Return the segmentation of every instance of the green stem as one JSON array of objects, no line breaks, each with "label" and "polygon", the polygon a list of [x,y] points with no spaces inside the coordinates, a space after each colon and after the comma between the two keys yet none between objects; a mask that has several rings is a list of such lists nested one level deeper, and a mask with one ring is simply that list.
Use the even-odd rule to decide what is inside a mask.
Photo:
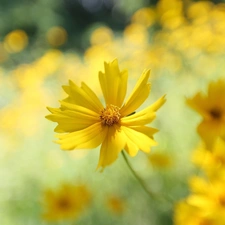
[{"label": "green stem", "polygon": [[148,195],[152,198],[154,198],[155,197],[153,193],[147,188],[145,183],[142,179],[135,171],[132,167],[127,158],[123,150],[122,153],[122,154],[125,161],[128,167],[134,176],[137,180]]}]

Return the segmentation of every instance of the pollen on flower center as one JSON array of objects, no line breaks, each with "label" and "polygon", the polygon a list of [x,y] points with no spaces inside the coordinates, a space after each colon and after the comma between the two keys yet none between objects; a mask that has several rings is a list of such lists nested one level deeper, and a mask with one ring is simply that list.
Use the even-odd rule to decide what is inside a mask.
[{"label": "pollen on flower center", "polygon": [[111,104],[109,105],[107,105],[106,108],[102,109],[100,112],[100,118],[103,125],[113,126],[111,125],[118,123],[121,117],[120,111],[119,113],[120,108]]}]

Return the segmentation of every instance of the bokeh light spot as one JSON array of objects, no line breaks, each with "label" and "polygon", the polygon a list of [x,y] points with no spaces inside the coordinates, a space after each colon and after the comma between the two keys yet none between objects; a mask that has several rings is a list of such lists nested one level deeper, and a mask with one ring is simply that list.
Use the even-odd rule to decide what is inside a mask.
[{"label": "bokeh light spot", "polygon": [[99,45],[107,43],[110,43],[113,39],[113,34],[112,30],[106,27],[101,27],[99,28],[98,28],[92,33],[90,42],[91,42],[92,45]]},{"label": "bokeh light spot", "polygon": [[28,37],[24,30],[14,30],[6,35],[4,39],[4,47],[8,53],[16,53],[20,52],[27,46],[28,42]]},{"label": "bokeh light spot", "polygon": [[54,26],[56,27],[53,27],[48,31],[46,36],[48,43],[54,47],[57,47],[63,45],[67,40],[67,34],[66,30],[62,27],[58,26]]}]

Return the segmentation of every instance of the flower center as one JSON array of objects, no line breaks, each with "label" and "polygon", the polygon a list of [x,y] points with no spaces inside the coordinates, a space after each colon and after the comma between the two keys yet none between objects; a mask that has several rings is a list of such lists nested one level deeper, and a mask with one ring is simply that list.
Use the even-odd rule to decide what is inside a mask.
[{"label": "flower center", "polygon": [[211,108],[210,112],[209,112],[212,118],[215,119],[219,120],[221,118],[222,114],[220,109],[216,108],[212,109]]},{"label": "flower center", "polygon": [[69,199],[65,198],[60,198],[62,199],[59,199],[58,203],[58,207],[63,210],[64,208],[65,210],[71,207],[71,201],[70,203]]},{"label": "flower center", "polygon": [[107,105],[106,108],[102,109],[100,112],[100,119],[103,125],[106,125],[111,126],[116,123],[118,123],[121,117],[121,115],[119,111],[119,107],[115,106],[111,104],[109,105]]},{"label": "flower center", "polygon": [[219,198],[219,202],[222,207],[225,207],[225,196],[220,196]]}]

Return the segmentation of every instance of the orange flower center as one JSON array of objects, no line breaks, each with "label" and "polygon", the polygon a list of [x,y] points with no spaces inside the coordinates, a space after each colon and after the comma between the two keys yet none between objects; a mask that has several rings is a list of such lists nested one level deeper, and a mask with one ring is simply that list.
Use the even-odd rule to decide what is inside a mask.
[{"label": "orange flower center", "polygon": [[225,207],[225,196],[220,196],[219,198],[219,202],[222,207]]},{"label": "orange flower center", "polygon": [[65,198],[60,198],[62,199],[59,199],[58,203],[58,207],[63,210],[66,210],[71,207],[71,201],[70,203],[69,199]]},{"label": "orange flower center", "polygon": [[217,108],[213,108],[215,109],[211,109],[210,112],[209,112],[212,118],[218,120],[221,118],[222,114],[221,110]]},{"label": "orange flower center", "polygon": [[100,112],[100,119],[103,125],[113,126],[111,125],[118,123],[121,117],[121,115],[119,111],[120,110],[119,107],[115,106],[111,104],[109,105],[107,105],[106,108],[102,109]]}]

